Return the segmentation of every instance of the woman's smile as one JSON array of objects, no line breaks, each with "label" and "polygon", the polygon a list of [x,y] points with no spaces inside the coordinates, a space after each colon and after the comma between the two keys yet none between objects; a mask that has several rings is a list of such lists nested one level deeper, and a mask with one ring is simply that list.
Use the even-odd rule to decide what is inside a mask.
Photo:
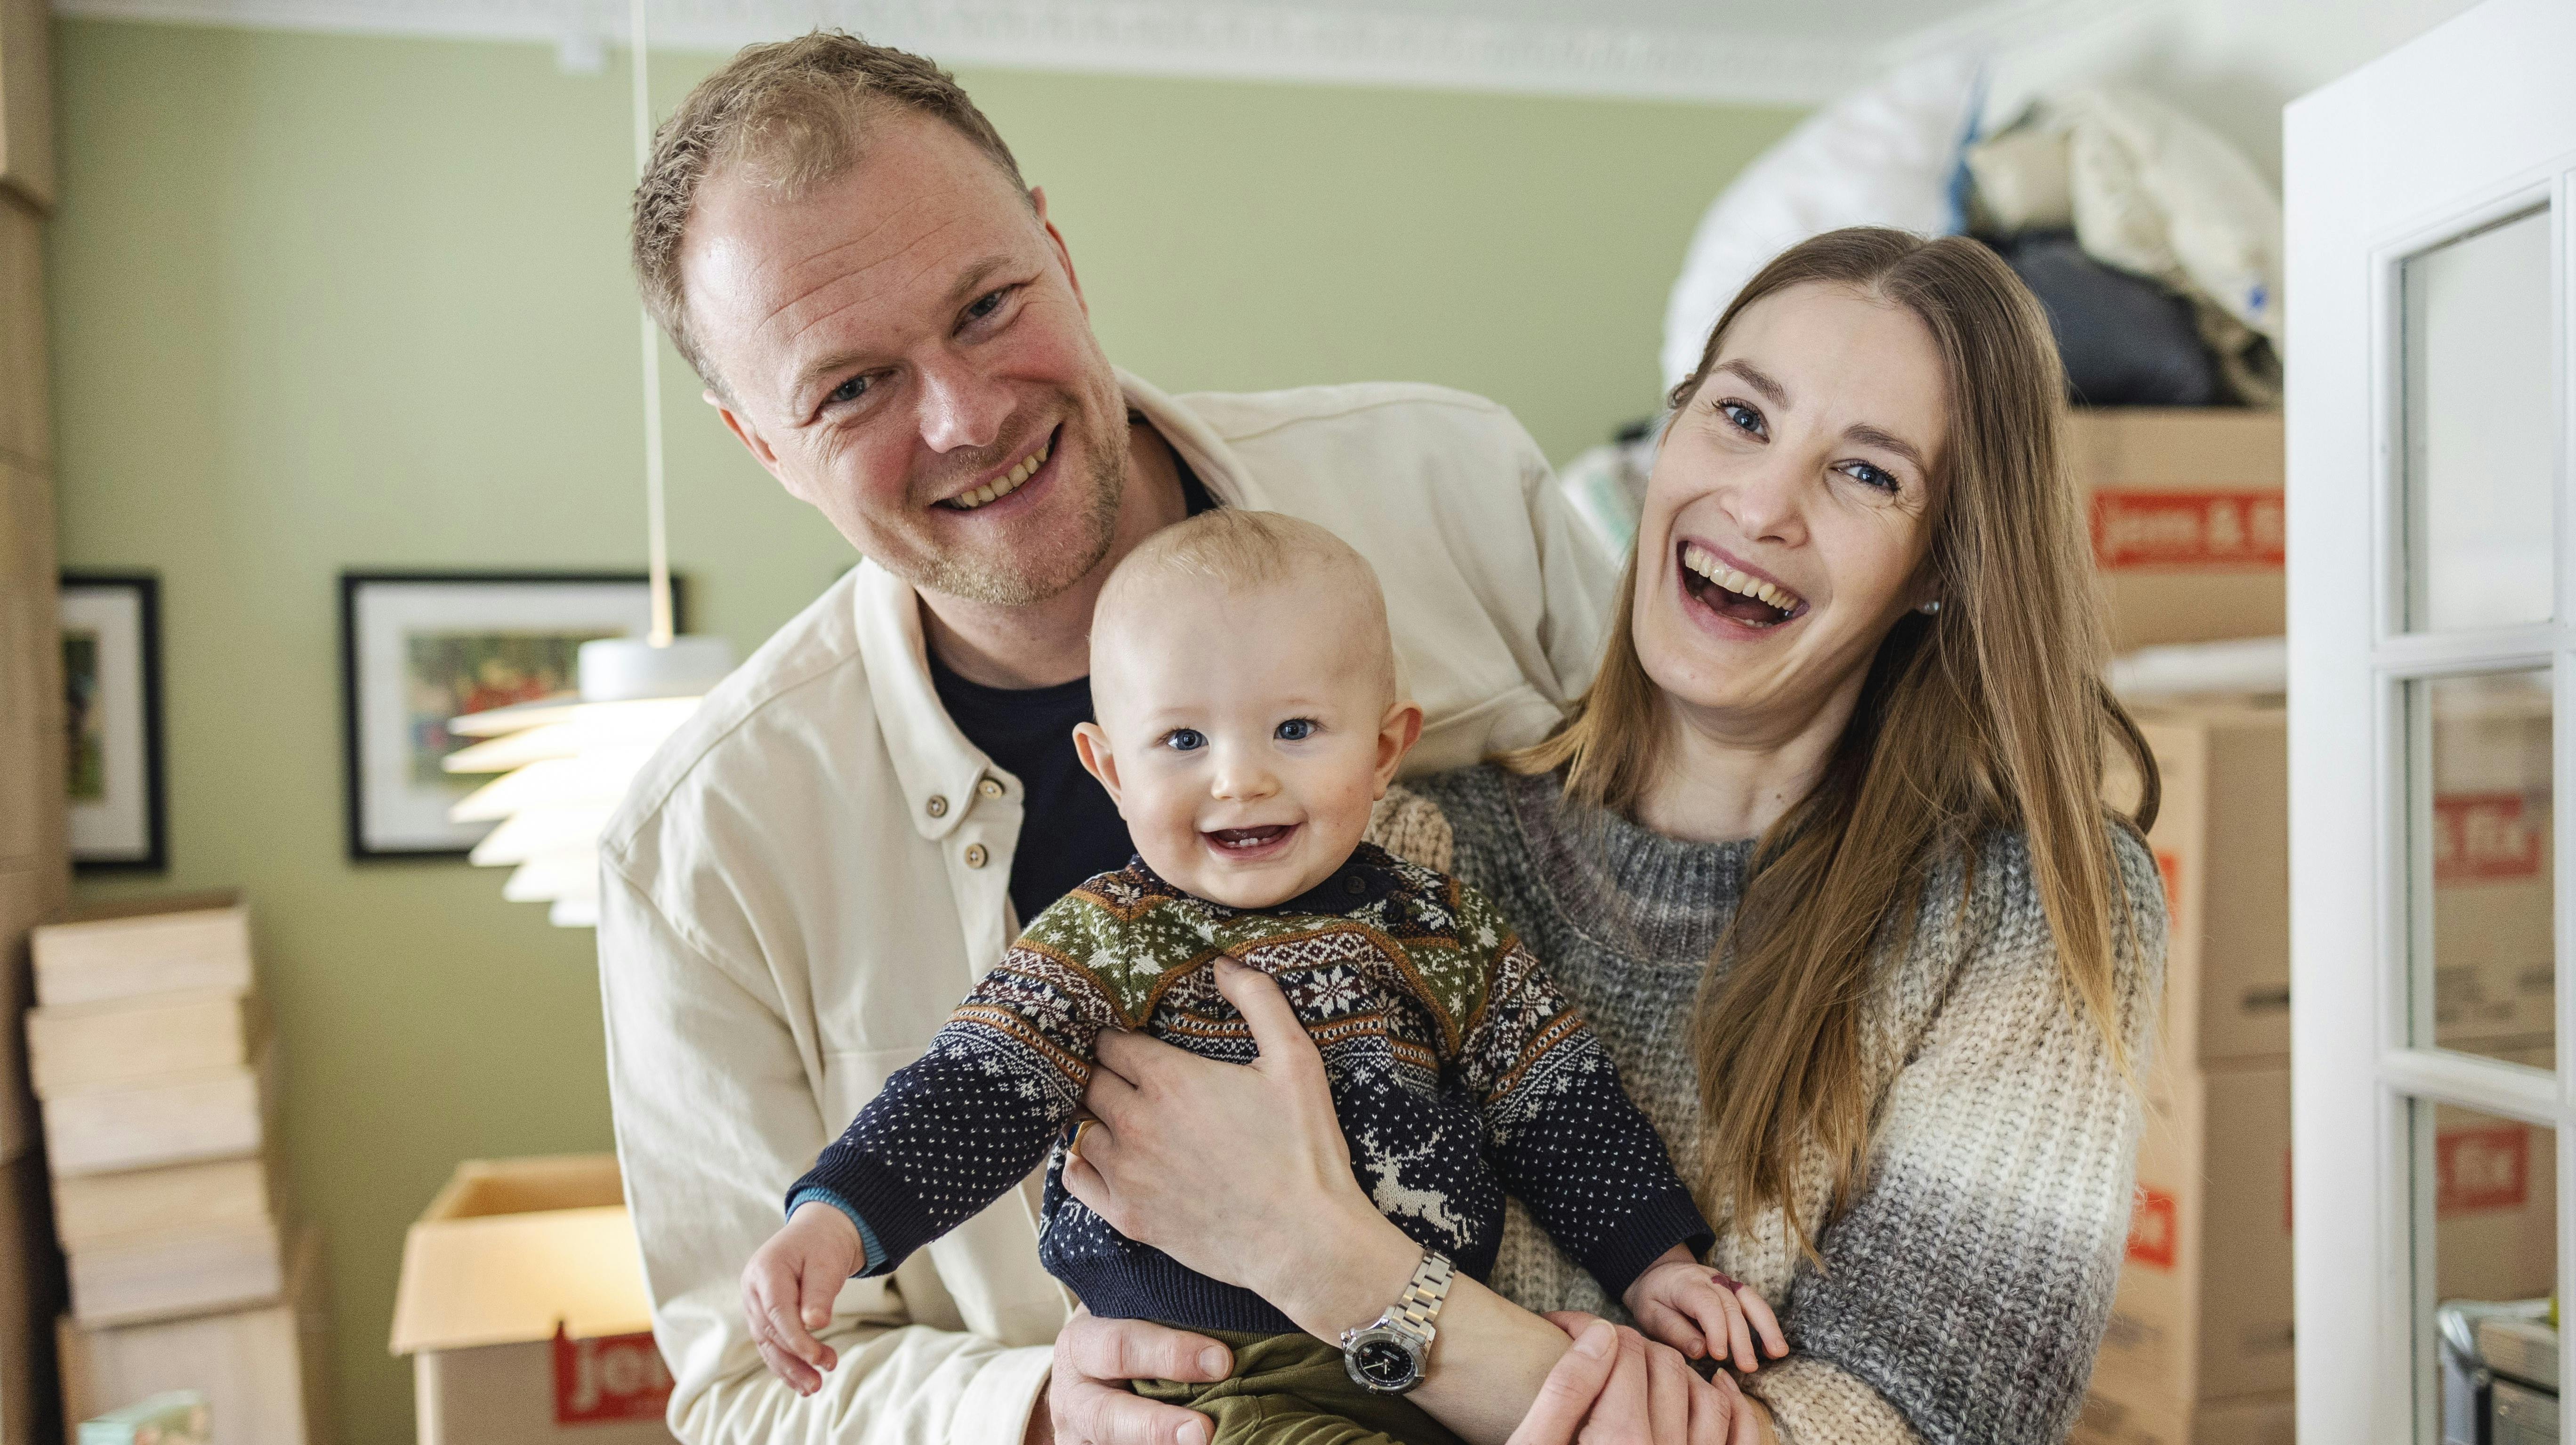
[{"label": "woman's smile", "polygon": [[1677,573],[1687,609],[1757,635],[1766,635],[1809,614],[1807,600],[1733,557],[1687,537],[1676,544]]}]

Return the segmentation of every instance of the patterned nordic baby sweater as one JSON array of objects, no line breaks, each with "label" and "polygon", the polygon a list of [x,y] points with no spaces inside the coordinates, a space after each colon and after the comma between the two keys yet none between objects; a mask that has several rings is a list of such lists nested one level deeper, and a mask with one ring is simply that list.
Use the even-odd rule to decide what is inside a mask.
[{"label": "patterned nordic baby sweater", "polygon": [[870,1244],[866,1274],[880,1274],[999,1198],[1054,1151],[1043,1195],[1040,1259],[1096,1313],[1196,1328],[1288,1333],[1296,1326],[1253,1292],[1206,1277],[1118,1233],[1063,1189],[1060,1141],[1076,1111],[1101,1029],[1134,1028],[1209,1058],[1245,1064],[1258,1055],[1246,1022],[1215,988],[1213,962],[1221,952],[1274,978],[1321,1053],[1358,1181],[1392,1222],[1478,1279],[1494,1266],[1509,1193],[1613,1298],[1674,1243],[1703,1249],[1712,1236],[1653,1129],[1621,1090],[1611,1060],[1486,898],[1452,879],[1366,845],[1307,894],[1267,909],[1235,909],[1183,893],[1141,862],[1094,878],[1042,912],[932,1039],[921,1059],[899,1071],[789,1194],[790,1205],[820,1196],[852,1213]]}]

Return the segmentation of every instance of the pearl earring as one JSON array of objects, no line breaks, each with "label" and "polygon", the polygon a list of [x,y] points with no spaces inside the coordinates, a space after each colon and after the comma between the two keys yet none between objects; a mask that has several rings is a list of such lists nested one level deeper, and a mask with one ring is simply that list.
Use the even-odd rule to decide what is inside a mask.
[{"label": "pearl earring", "polygon": [[1929,616],[1937,614],[1941,610],[1942,604],[1938,598],[1921,603],[1915,610],[1924,615]]}]

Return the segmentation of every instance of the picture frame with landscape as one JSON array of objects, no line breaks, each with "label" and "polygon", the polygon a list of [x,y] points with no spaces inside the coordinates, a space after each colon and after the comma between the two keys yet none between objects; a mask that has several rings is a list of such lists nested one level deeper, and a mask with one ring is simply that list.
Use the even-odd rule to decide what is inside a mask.
[{"label": "picture frame with landscape", "polygon": [[159,584],[153,574],[65,572],[58,580],[64,688],[64,724],[68,838],[74,866],[82,872],[159,872],[167,867],[161,686]]},{"label": "picture frame with landscape", "polygon": [[[447,734],[453,716],[574,693],[578,647],[587,640],[647,635],[651,612],[649,582],[643,573],[565,572],[349,572],[340,577],[346,848],[352,860],[463,858],[492,824],[449,822],[449,807],[488,778],[446,773],[440,761],[463,742]],[[674,612],[678,618],[682,594],[674,578]]]}]

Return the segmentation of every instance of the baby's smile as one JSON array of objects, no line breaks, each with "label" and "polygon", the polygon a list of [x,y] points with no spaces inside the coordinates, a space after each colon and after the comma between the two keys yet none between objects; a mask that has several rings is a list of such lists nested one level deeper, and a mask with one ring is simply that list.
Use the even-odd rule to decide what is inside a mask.
[{"label": "baby's smile", "polygon": [[1225,857],[1238,860],[1267,860],[1287,851],[1302,824],[1291,823],[1215,829],[1201,832],[1201,837],[1212,850]]}]

